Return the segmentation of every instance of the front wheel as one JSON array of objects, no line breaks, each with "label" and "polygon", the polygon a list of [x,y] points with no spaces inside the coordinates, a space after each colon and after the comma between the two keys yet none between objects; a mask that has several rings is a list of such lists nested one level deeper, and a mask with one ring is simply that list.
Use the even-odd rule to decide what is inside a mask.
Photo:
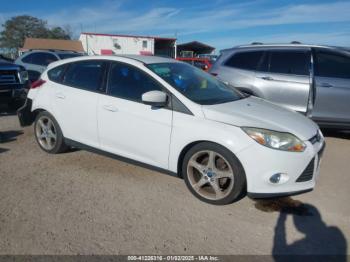
[{"label": "front wheel", "polygon": [[67,146],[64,142],[64,138],[61,130],[57,122],[53,116],[47,112],[43,111],[38,114],[35,121],[34,127],[34,131],[36,139],[41,149],[48,153],[55,154],[63,152],[67,150]]},{"label": "front wheel", "polygon": [[186,185],[192,193],[194,195],[201,200],[208,203],[218,205],[225,205],[233,202],[239,198],[245,190],[245,186],[246,182],[244,170],[238,159],[234,155],[234,154],[225,148],[217,144],[207,142],[203,142],[193,146],[186,154],[182,166],[182,172]]}]

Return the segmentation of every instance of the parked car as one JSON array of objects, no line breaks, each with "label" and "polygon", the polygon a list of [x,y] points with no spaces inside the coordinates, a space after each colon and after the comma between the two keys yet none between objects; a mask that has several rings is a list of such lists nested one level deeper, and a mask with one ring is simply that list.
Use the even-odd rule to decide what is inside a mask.
[{"label": "parked car", "polygon": [[83,54],[75,52],[69,51],[42,50],[38,50],[32,51],[25,52],[22,56],[18,57],[15,61],[16,64],[24,66],[28,72],[30,81],[33,82],[37,80],[40,76],[40,75],[46,68],[52,62],[73,57],[82,56]]},{"label": "parked car", "polygon": [[205,71],[208,71],[211,67],[212,64],[211,63],[209,59],[207,58],[188,57],[187,57],[177,57],[176,60],[185,62],[196,67],[201,69]]},{"label": "parked car", "polygon": [[26,95],[26,92],[29,88],[28,74],[24,67],[8,62],[4,60],[0,60],[0,104],[4,104],[8,105],[11,109],[16,109],[24,103]]},{"label": "parked car", "polygon": [[334,47],[297,44],[275,45],[259,45],[240,46],[223,51],[220,57],[210,70],[212,74],[242,91],[268,100],[277,104],[308,115],[323,127],[350,128],[350,53],[347,49]]},{"label": "parked car", "polygon": [[200,58],[204,58],[209,60],[211,64],[215,63],[215,62],[218,57],[217,55],[209,54],[198,54],[197,57]]},{"label": "parked car", "polygon": [[246,190],[251,197],[271,197],[302,193],[313,189],[319,170],[319,164],[324,146],[324,138],[317,125],[305,116],[255,97],[247,97],[199,69],[182,62],[171,59],[151,56],[91,56],[70,59],[51,64],[29,91],[26,103],[18,112],[20,122],[22,126],[31,125],[34,121],[34,133],[40,148],[48,153],[61,153],[71,146],[102,153],[158,170],[183,177],[190,191],[201,200],[214,204],[227,204],[238,199]]}]

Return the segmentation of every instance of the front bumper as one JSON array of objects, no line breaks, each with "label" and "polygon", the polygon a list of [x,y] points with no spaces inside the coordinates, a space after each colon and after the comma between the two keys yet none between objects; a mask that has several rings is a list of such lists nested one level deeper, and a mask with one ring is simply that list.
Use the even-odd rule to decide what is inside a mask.
[{"label": "front bumper", "polygon": [[21,87],[13,87],[9,88],[9,87],[0,86],[0,101],[4,102],[5,101],[22,100],[26,99],[27,91],[26,89],[20,86]]},{"label": "front bumper", "polygon": [[[310,191],[314,188],[319,172],[321,159],[325,146],[325,142],[322,136],[321,140],[313,144],[309,141],[304,141],[307,146],[304,152],[290,152],[280,151],[268,148],[256,143],[241,152],[237,155],[243,166],[246,174],[248,196],[255,198],[271,198],[292,195],[301,194]],[[277,183],[271,183],[270,178],[275,174],[283,174],[284,178]]]}]

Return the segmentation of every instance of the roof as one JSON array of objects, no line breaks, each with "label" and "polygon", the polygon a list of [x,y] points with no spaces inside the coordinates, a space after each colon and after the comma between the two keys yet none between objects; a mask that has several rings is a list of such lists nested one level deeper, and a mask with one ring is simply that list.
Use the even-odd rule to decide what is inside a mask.
[{"label": "roof", "polygon": [[62,50],[67,51],[84,52],[84,50],[81,41],[77,40],[68,40],[50,39],[30,38],[26,38],[24,44],[23,49],[33,50]]},{"label": "roof", "polygon": [[60,60],[53,62],[49,64],[48,69],[52,68],[58,65],[77,61],[94,60],[98,59],[99,60],[111,60],[129,62],[126,60],[132,60],[135,62],[143,64],[164,63],[183,63],[174,59],[162,57],[154,56],[131,55],[93,55],[91,56],[82,56]]},{"label": "roof", "polygon": [[289,43],[285,44],[281,43],[283,44],[256,44],[240,45],[230,48],[221,50],[223,53],[223,51],[227,51],[238,48],[254,48],[252,49],[267,48],[272,47],[279,48],[277,47],[286,48],[321,48],[338,49],[344,51],[348,51],[348,48],[333,46],[322,45],[308,44],[293,44]]},{"label": "roof", "polygon": [[132,35],[114,34],[95,33],[87,32],[82,32],[81,35],[88,35],[101,36],[118,37],[125,37],[142,38],[146,38],[160,40],[164,40],[175,41],[178,39],[174,38],[167,38],[154,36],[150,36]]},{"label": "roof", "polygon": [[115,55],[118,57],[122,57],[131,59],[136,60],[143,63],[148,64],[158,63],[162,63],[177,62],[177,60],[170,58],[155,56],[134,55]]},{"label": "roof", "polygon": [[197,53],[211,53],[215,48],[206,44],[197,41],[194,41],[185,43],[181,44],[178,44],[177,47],[179,51],[183,50],[184,51],[193,51]]}]

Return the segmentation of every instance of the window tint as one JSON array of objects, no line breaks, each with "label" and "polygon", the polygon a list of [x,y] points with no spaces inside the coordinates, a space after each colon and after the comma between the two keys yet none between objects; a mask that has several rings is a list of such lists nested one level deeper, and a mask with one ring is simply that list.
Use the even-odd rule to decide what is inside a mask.
[{"label": "window tint", "polygon": [[295,51],[271,51],[270,56],[269,71],[273,73],[291,74],[300,75],[309,75],[309,71],[310,61],[311,60],[309,52]]},{"label": "window tint", "polygon": [[56,67],[48,71],[48,77],[51,81],[58,82],[58,83],[62,82],[62,77],[64,70],[65,72],[66,65],[63,65]]},{"label": "window tint", "polygon": [[32,58],[34,54],[30,54],[28,55],[23,58],[22,57],[22,62],[26,63],[30,63],[31,64],[32,62]]},{"label": "window tint", "polygon": [[230,58],[226,61],[225,65],[231,67],[250,70],[256,70],[256,69],[261,58],[263,54],[263,51],[250,51],[248,52],[240,52],[235,54]]},{"label": "window tint", "polygon": [[100,85],[102,79],[104,68],[105,63],[102,61],[87,60],[89,61],[82,61],[78,62],[70,63],[64,77],[63,83],[70,86],[90,91],[99,91]]},{"label": "window tint", "polygon": [[149,91],[157,90],[162,91],[161,85],[155,80],[149,76],[144,72],[134,67],[121,63],[112,63],[109,73],[108,84],[107,90],[110,95],[135,101],[140,102],[142,101],[142,94]]},{"label": "window tint", "polygon": [[326,77],[345,78],[350,78],[350,57],[343,56],[341,55],[328,52],[317,52],[316,56],[315,75],[318,76]]},{"label": "window tint", "polygon": [[46,66],[52,62],[59,60],[53,54],[47,53],[33,53],[28,55],[22,59],[23,62],[37,65]]}]

